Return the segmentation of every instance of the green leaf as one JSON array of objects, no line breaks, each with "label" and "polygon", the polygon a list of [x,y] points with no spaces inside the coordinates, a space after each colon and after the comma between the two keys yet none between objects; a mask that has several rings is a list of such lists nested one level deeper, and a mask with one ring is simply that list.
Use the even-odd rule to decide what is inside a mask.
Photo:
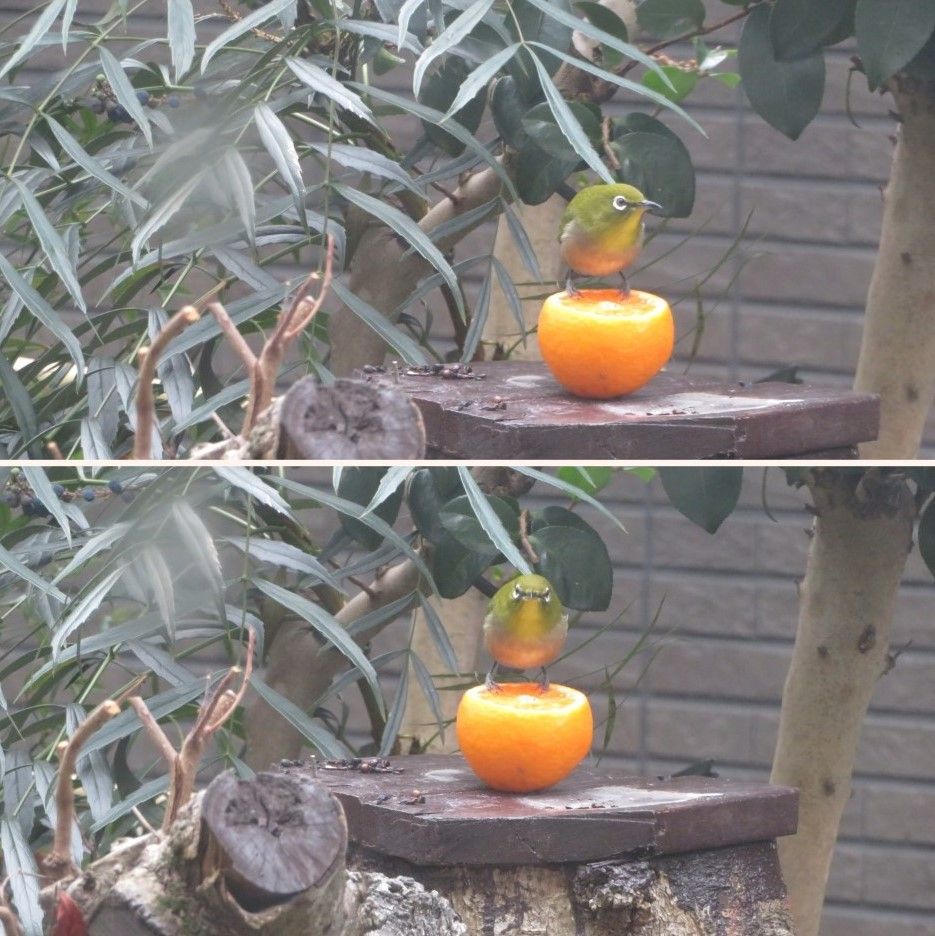
[{"label": "green leaf", "polygon": [[3,252],[0,252],[0,273],[10,287],[19,297],[30,312],[59,339],[68,352],[76,367],[79,381],[83,378],[85,367],[83,352],[71,329],[66,325],[52,307],[26,280],[7,259]]},{"label": "green leaf", "polygon": [[[87,754],[82,753],[77,760],[76,770],[87,798],[93,820],[99,820],[111,808],[113,793],[113,778],[102,753],[98,751]],[[66,707],[66,721],[69,737],[73,736],[78,726],[85,718],[87,713],[83,706],[70,702]],[[80,848],[81,839],[79,828],[78,833],[78,843]]]},{"label": "green leaf", "polygon": [[824,55],[820,52],[793,62],[776,61],[769,33],[769,8],[760,5],[750,13],[743,28],[738,55],[739,70],[744,90],[751,105],[765,121],[793,140],[797,139],[819,111],[824,91],[825,77]]},{"label": "green leaf", "polygon": [[461,544],[454,536],[448,535],[437,544],[432,554],[433,578],[439,594],[442,598],[455,598],[467,592],[478,578],[499,557],[493,545],[484,550],[471,549]]},{"label": "green leaf", "polygon": [[610,482],[613,476],[613,469],[609,467],[595,466],[582,467],[564,466],[557,469],[556,476],[565,482],[592,496],[596,494]]},{"label": "green leaf", "polygon": [[551,486],[576,499],[582,500],[596,509],[623,532],[627,532],[623,524],[608,508],[582,489],[565,482],[562,478],[550,475],[536,469],[517,465],[515,470],[547,485]]},{"label": "green leaf", "polygon": [[694,523],[713,534],[733,511],[738,501],[741,489],[743,468],[699,468],[659,468],[658,473],[664,489],[670,501],[680,512]]},{"label": "green leaf", "polygon": [[218,613],[219,622],[226,619],[224,607],[224,578],[218,552],[212,535],[199,515],[186,500],[177,500],[172,506],[172,519],[180,535],[180,540],[191,559],[194,567],[199,569],[212,594]]},{"label": "green leaf", "polygon": [[204,74],[211,59],[222,49],[236,39],[258,27],[290,6],[296,0],[273,0],[234,23],[212,41],[205,49],[201,62],[201,73]]},{"label": "green leaf", "polygon": [[855,0],[822,0],[816,3],[811,0],[777,0],[770,13],[769,30],[775,58],[780,61],[791,61],[808,57],[821,50],[828,40],[836,34],[842,22],[851,15]]},{"label": "green leaf", "polygon": [[87,309],[76,274],[69,256],[64,240],[48,219],[38,201],[30,190],[18,179],[14,177],[10,180],[18,189],[25,209],[44,253],[49,263],[81,310],[86,313]]},{"label": "green leaf", "polygon": [[581,124],[552,80],[540,59],[536,55],[531,55],[538,75],[541,87],[557,124],[578,154],[603,181],[610,183],[614,182],[613,175],[591,143]]},{"label": "green leaf", "polygon": [[[395,522],[403,497],[403,490],[398,484],[374,510],[371,505],[380,487],[380,483],[391,469],[372,467],[347,467],[342,472],[336,494],[341,497],[364,508],[362,517],[375,516],[389,525]],[[347,534],[366,548],[373,551],[383,543],[383,536],[371,526],[353,517],[341,515],[339,519],[342,527]]]},{"label": "green leaf", "polygon": [[223,156],[217,166],[221,184],[226,196],[233,201],[245,231],[247,239],[251,246],[255,247],[256,209],[253,185],[249,169],[240,153],[231,148]]},{"label": "green leaf", "polygon": [[150,148],[153,149],[152,132],[149,120],[143,107],[136,95],[134,87],[124,71],[121,62],[102,44],[99,48],[100,60],[104,73],[119,104],[123,106],[136,123],[143,134]]},{"label": "green leaf", "polygon": [[583,528],[580,524],[573,526],[545,526],[534,531],[528,538],[540,558],[536,570],[550,580],[565,606],[572,609],[587,611],[603,611],[609,607],[613,584],[613,571],[607,549],[597,532],[589,527]]},{"label": "green leaf", "polygon": [[385,723],[378,752],[380,757],[386,757],[391,754],[402,725],[408,699],[409,665],[409,659],[407,654],[396,689],[396,693]]},{"label": "green leaf", "polygon": [[63,508],[62,503],[55,491],[43,468],[24,465],[21,470],[26,480],[41,503],[47,508],[62,530],[70,546],[72,541],[70,522]]},{"label": "green leaf", "polygon": [[666,38],[702,28],[705,17],[705,7],[701,0],[642,0],[637,9],[638,22],[645,31],[654,37]]},{"label": "green leaf", "polygon": [[39,433],[39,420],[33,404],[33,399],[0,349],[0,386],[13,414],[21,435],[23,448],[28,449],[30,457],[42,458],[41,450],[35,440]]},{"label": "green leaf", "polygon": [[455,674],[460,671],[457,656],[446,630],[436,609],[420,592],[418,596],[420,605],[429,634],[440,656],[451,674]]},{"label": "green leaf", "polygon": [[196,34],[194,12],[191,0],[168,0],[167,15],[167,36],[176,83],[190,67],[195,55]]},{"label": "green leaf", "polygon": [[[524,574],[530,574],[532,570],[528,562],[514,542],[514,535],[508,531],[500,515],[493,505],[493,500],[483,493],[466,466],[460,465],[456,468],[468,502],[480,525],[491,542],[518,571]],[[453,505],[449,504],[446,510],[450,510]]]},{"label": "green leaf", "polygon": [[166,774],[140,786],[92,823],[89,830],[92,835],[111,826],[121,818],[129,813],[135,808],[154,799],[168,789],[170,776]]},{"label": "green leaf", "polygon": [[414,522],[421,535],[431,543],[438,543],[448,534],[439,515],[446,503],[462,491],[455,468],[448,468],[419,468],[411,474],[406,491],[407,504]]},{"label": "green leaf", "polygon": [[209,171],[207,167],[202,167],[192,176],[170,191],[162,201],[151,210],[149,217],[138,226],[134,234],[131,244],[133,262],[138,263],[140,259],[140,254],[150,237],[162,228],[181,208],[200,183],[204,175]]},{"label": "green leaf", "polygon": [[422,691],[431,709],[441,736],[444,741],[444,717],[441,702],[431,674],[417,654],[413,651],[409,656],[409,660],[416,675]]},{"label": "green leaf", "polygon": [[404,48],[409,23],[413,15],[418,8],[426,0],[404,0],[399,10],[397,18],[398,28],[398,34],[396,42],[397,48]]},{"label": "green leaf", "polygon": [[377,675],[370,661],[362,649],[339,622],[322,607],[294,592],[261,578],[252,578],[251,582],[266,595],[310,624],[313,629],[324,639],[325,645],[332,644],[353,666],[357,667],[369,684],[382,707],[382,696]]},{"label": "green leaf", "polygon": [[259,562],[269,563],[278,567],[294,570],[317,579],[341,593],[345,592],[337,575],[329,570],[313,555],[297,547],[279,540],[263,539],[255,535],[250,537],[227,537],[223,541],[246,553]]},{"label": "green leaf", "polygon": [[51,0],[36,19],[31,29],[19,42],[16,50],[6,61],[0,71],[0,79],[9,72],[32,51],[46,34],[65,5],[65,0]]},{"label": "green leaf", "polygon": [[68,605],[68,611],[61,624],[56,627],[51,643],[51,654],[53,661],[57,661],[68,637],[90,618],[109,594],[123,573],[123,568],[117,568],[86,589],[80,599],[72,602]]},{"label": "green leaf", "polygon": [[349,168],[392,180],[419,194],[423,194],[423,187],[413,181],[399,163],[380,153],[361,146],[337,143],[313,143],[307,145],[326,158]]},{"label": "green leaf", "polygon": [[871,89],[876,89],[912,60],[926,43],[935,30],[935,4],[929,0],[858,0],[855,17],[855,31],[859,53]]},{"label": "green leaf", "polygon": [[302,198],[304,191],[304,184],[300,162],[294,143],[286,127],[276,113],[267,104],[260,102],[254,110],[254,119],[261,141],[272,159],[281,177],[297,201]]},{"label": "green leaf", "polygon": [[248,469],[241,467],[214,466],[213,470],[220,478],[267,506],[272,508],[283,515],[291,519],[295,519],[291,508],[281,495]]},{"label": "green leaf", "polygon": [[331,283],[331,292],[385,341],[407,364],[425,364],[427,359],[423,350],[413,338],[392,322],[383,314],[361,299],[341,282],[336,280]]},{"label": "green leaf", "polygon": [[113,460],[113,453],[105,439],[102,427],[101,421],[94,417],[83,417],[80,426],[81,452],[85,460]]},{"label": "green leaf", "polygon": [[917,537],[920,554],[929,571],[935,576],[935,499],[930,499],[927,506],[922,515],[919,524]]},{"label": "green leaf", "polygon": [[525,143],[527,138],[522,126],[522,122],[529,108],[520,91],[516,79],[509,74],[498,78],[494,83],[490,96],[491,111],[497,131],[506,144],[519,151]]},{"label": "green leaf", "polygon": [[416,223],[399,209],[377,198],[343,184],[333,183],[332,188],[349,201],[380,220],[396,232],[406,242],[438,270],[451,290],[460,314],[464,315],[463,297],[456,275],[448,262],[424,231],[420,229]]},{"label": "green leaf", "polygon": [[666,217],[688,217],[693,209],[695,197],[695,172],[689,151],[674,134],[637,132],[624,134],[614,143],[621,165],[619,177],[638,188],[646,198],[658,202],[663,208],[662,214]]},{"label": "green leaf", "polygon": [[491,8],[493,0],[475,0],[452,21],[434,40],[416,61],[413,76],[413,92],[418,98],[425,73],[433,61],[465,39]]},{"label": "green leaf", "polygon": [[133,528],[129,522],[118,522],[103,529],[89,537],[74,554],[65,566],[58,572],[53,580],[56,584],[63,581],[87,564],[93,558],[114,545]]},{"label": "green leaf", "polygon": [[652,91],[675,103],[684,100],[695,88],[699,77],[697,72],[684,70],[678,67],[665,65],[661,67],[668,80],[668,87],[656,73],[647,73],[643,78],[644,88]]},{"label": "green leaf", "polygon": [[398,492],[401,499],[403,493],[400,489],[411,472],[411,468],[407,464],[388,467],[380,480],[377,488],[367,506],[366,513],[372,512]]},{"label": "green leaf", "polygon": [[286,64],[302,83],[342,108],[371,123],[375,122],[373,114],[357,93],[351,90],[320,67],[310,62],[293,58],[286,58]]},{"label": "green leaf", "polygon": [[15,557],[4,547],[0,544],[0,567],[4,567],[24,581],[60,602],[67,603],[68,597],[54,585],[48,582],[29,568]]},{"label": "green leaf", "polygon": [[578,0],[574,5],[590,22],[624,42],[629,42],[628,30],[625,23],[615,11],[610,8],[592,0]]},{"label": "green leaf", "polygon": [[349,756],[350,752],[342,743],[323,727],[318,724],[290,700],[267,685],[257,674],[252,674],[250,681],[252,687],[272,708],[295,728],[326,758],[341,758]]},{"label": "green leaf", "polygon": [[475,352],[482,336],[488,317],[490,307],[492,268],[488,266],[488,270],[483,280],[475,302],[467,332],[464,339],[464,346],[460,357],[461,363],[468,363],[474,359]]},{"label": "green leaf", "polygon": [[535,280],[539,281],[543,280],[543,275],[539,266],[537,256],[524,226],[510,206],[505,206],[503,212],[510,233],[526,269]]},{"label": "green leaf", "polygon": [[[486,91],[487,86],[495,74],[511,59],[520,46],[515,43],[503,49],[477,67],[464,78],[454,99],[448,108],[445,116],[445,120],[457,113],[470,102]],[[480,104],[483,110],[483,97]]]},{"label": "green leaf", "polygon": [[[12,893],[12,902],[26,936],[43,936],[43,912],[39,903],[39,881],[40,877],[32,851],[19,825],[5,817],[0,820],[0,841],[4,862],[4,874],[9,880],[9,886]],[[9,812],[12,804],[6,804],[6,811]]]}]

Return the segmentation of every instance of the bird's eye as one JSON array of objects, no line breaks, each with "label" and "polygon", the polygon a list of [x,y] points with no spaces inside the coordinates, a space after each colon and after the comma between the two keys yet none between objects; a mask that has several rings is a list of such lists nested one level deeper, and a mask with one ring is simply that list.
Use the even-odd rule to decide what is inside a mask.
[{"label": "bird's eye", "polygon": [[547,588],[542,592],[542,597],[545,602],[549,602],[551,595],[551,588]]},{"label": "bird's eye", "polygon": [[615,210],[622,211],[626,210],[630,205],[625,196],[618,195],[614,197],[612,205]]},{"label": "bird's eye", "polygon": [[519,585],[514,587],[512,598],[515,600],[519,600],[523,595],[523,591]]}]

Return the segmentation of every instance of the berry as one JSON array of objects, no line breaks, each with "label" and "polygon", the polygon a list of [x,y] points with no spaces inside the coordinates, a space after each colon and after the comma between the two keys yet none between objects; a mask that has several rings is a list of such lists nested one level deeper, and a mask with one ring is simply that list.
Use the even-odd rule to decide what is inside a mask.
[{"label": "berry", "polygon": [[21,504],[23,515],[30,516],[34,515],[36,503],[32,498],[26,497],[22,499]]},{"label": "berry", "polygon": [[110,120],[114,122],[131,123],[132,119],[128,111],[122,106],[122,105],[117,104],[107,110],[107,115]]},{"label": "berry", "polygon": [[16,491],[5,492],[2,498],[4,504],[12,508],[20,507],[21,500],[20,496]]},{"label": "berry", "polygon": [[53,490],[57,497],[61,497],[65,492],[65,487],[58,483],[53,484]]},{"label": "berry", "polygon": [[87,502],[93,502],[95,499],[95,493],[94,489],[90,487],[87,487],[82,490],[81,495],[83,499]]},{"label": "berry", "polygon": [[179,107],[180,103],[180,97],[176,94],[169,94],[166,100],[169,107],[171,108],[175,108]]},{"label": "berry", "polygon": [[123,484],[119,480],[115,479],[111,479],[108,483],[108,487],[111,492],[115,494],[120,494],[123,490]]},{"label": "berry", "polygon": [[50,516],[50,512],[46,506],[40,501],[37,500],[33,502],[33,514],[38,517]]},{"label": "berry", "polygon": [[96,97],[91,99],[90,107],[92,111],[97,114],[103,114],[106,109],[105,102],[101,99]]},{"label": "berry", "polygon": [[140,103],[144,105],[148,103],[150,99],[150,92],[144,89],[136,90],[136,96]]}]

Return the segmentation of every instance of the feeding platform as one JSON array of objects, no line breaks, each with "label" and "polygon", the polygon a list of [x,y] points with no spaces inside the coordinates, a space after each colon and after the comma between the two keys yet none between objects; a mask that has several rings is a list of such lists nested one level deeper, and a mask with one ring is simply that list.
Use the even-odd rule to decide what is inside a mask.
[{"label": "feeding platform", "polygon": [[394,372],[361,375],[366,379],[392,382],[409,397],[421,413],[429,457],[451,459],[680,459],[735,458],[750,459],[814,457],[833,458],[855,457],[857,444],[876,439],[879,426],[879,398],[874,395],[809,385],[771,382],[750,384],[720,382],[662,373],[634,394],[606,401],[572,397],[555,381],[543,363],[502,361],[473,363],[471,375],[460,375],[455,364],[447,372],[401,368],[397,381]]},{"label": "feeding platform", "polygon": [[503,932],[523,934],[697,933],[693,921],[706,920],[704,932],[791,934],[775,846],[776,837],[792,834],[796,829],[798,793],[791,788],[702,777],[636,778],[608,768],[582,766],[552,789],[532,794],[499,793],[486,788],[458,755],[428,755],[392,759],[399,773],[368,772],[357,769],[317,769],[317,777],[341,802],[348,822],[349,866],[410,876],[450,899],[472,934]]}]

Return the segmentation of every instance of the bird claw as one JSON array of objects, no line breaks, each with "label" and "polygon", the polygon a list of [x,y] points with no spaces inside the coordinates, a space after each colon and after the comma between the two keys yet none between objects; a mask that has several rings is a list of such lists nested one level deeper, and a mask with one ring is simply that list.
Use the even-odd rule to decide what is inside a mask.
[{"label": "bird claw", "polygon": [[492,673],[488,673],[485,679],[485,687],[487,691],[496,692],[501,691],[501,686],[493,678]]},{"label": "bird claw", "polygon": [[548,692],[550,687],[550,680],[544,666],[541,670],[541,674],[538,686],[540,693],[544,694]]}]

